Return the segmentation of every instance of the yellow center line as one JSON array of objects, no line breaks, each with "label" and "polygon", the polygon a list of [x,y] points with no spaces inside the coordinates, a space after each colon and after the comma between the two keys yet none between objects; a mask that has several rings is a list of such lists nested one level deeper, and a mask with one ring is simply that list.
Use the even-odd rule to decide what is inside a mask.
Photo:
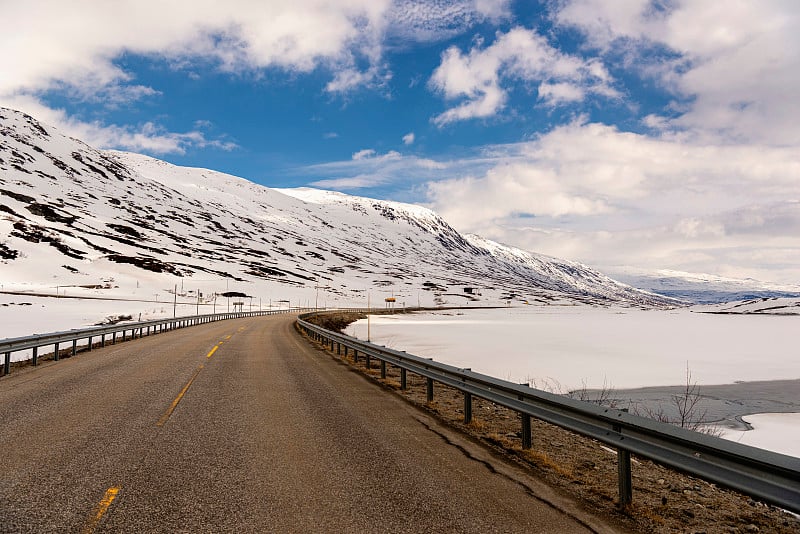
[{"label": "yellow center line", "polygon": [[175,399],[167,410],[162,416],[156,425],[159,427],[163,426],[167,421],[189,388],[204,366],[200,364],[196,371]]},{"label": "yellow center line", "polygon": [[214,346],[209,353],[208,353],[206,357],[209,358],[211,358],[214,353],[218,350],[219,346],[219,345],[215,346]]},{"label": "yellow center line", "polygon": [[225,338],[226,340],[230,340],[232,336],[232,333],[231,335],[227,335]]},{"label": "yellow center line", "polygon": [[115,486],[108,489],[99,504],[93,516],[89,519],[82,532],[84,534],[92,534],[120,491],[120,487]]}]

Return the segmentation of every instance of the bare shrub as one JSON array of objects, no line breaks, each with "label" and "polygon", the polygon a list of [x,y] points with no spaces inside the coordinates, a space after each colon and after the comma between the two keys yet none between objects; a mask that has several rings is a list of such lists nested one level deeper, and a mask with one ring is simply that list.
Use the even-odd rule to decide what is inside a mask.
[{"label": "bare shrub", "polygon": [[687,361],[685,379],[680,393],[671,396],[671,404],[676,415],[672,415],[672,409],[668,412],[663,405],[653,408],[646,406],[635,405],[632,413],[659,421],[709,435],[720,436],[722,432],[719,428],[709,425],[706,420],[707,410],[701,406],[700,402],[703,397],[699,385],[693,380],[691,371]]}]

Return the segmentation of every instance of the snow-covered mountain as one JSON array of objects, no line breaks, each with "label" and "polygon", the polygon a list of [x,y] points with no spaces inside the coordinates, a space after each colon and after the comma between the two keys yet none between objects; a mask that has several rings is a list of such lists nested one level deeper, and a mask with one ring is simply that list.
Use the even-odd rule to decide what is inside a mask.
[{"label": "snow-covered mountain", "polygon": [[415,305],[522,302],[609,304],[664,306],[675,302],[619,283],[583,265],[528,253],[472,236],[462,236],[433,211],[421,207],[309,189],[278,190],[260,186],[244,179],[205,169],[179,167],[138,154],[97,150],[17,111],[0,108],[0,282],[4,291],[68,292],[68,296],[92,296],[168,300],[175,285],[183,288],[181,295],[206,305],[213,294],[234,290],[260,299],[323,306],[365,305],[371,296],[373,305],[393,295],[398,304]]},{"label": "snow-covered mountain", "polygon": [[613,270],[612,275],[616,279],[635,287],[655,293],[699,304],[711,304],[773,298],[800,298],[800,286],[775,284],[752,279],[742,279],[726,277],[705,273],[693,273],[671,270],[646,271],[628,268],[624,270]]}]

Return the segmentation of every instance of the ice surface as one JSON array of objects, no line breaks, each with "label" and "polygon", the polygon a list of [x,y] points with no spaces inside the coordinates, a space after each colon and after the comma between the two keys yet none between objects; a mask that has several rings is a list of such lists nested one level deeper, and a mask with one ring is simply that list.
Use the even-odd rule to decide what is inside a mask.
[{"label": "ice surface", "polygon": [[800,458],[800,413],[770,413],[768,414],[755,414],[745,416],[741,418],[754,427],[751,431],[739,431],[725,430],[722,436],[726,439],[748,445]]},{"label": "ice surface", "polygon": [[[533,382],[536,387],[557,387],[563,392],[587,385],[590,389],[611,386],[619,389],[684,384],[687,363],[693,381],[701,385],[728,384],[744,381],[800,379],[800,362],[797,358],[797,333],[800,329],[800,316],[716,315],[694,313],[684,309],[672,311],[577,307],[532,307],[374,316],[368,321],[371,342],[514,382]],[[724,437],[750,445],[800,457],[800,414],[759,414],[742,417],[755,428],[745,432],[726,430]],[[347,334],[367,339],[367,319],[349,326]]]},{"label": "ice surface", "polygon": [[[415,354],[512,381],[532,380],[557,382],[567,389],[580,388],[584,382],[590,388],[602,387],[604,383],[619,388],[684,384],[687,363],[694,381],[700,384],[723,384],[745,381],[800,378],[800,363],[796,356],[798,317],[696,314],[684,309],[666,311],[591,307],[530,307],[518,308],[375,316],[370,319],[372,341]],[[362,319],[350,327],[347,333],[366,340],[368,321]]]}]

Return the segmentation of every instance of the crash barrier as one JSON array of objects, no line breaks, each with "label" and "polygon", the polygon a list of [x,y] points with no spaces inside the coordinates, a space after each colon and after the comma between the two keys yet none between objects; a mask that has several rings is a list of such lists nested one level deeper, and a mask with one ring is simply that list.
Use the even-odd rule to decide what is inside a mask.
[{"label": "crash barrier", "polygon": [[462,392],[464,400],[464,423],[472,420],[472,398],[478,397],[513,410],[520,414],[523,449],[531,449],[534,444],[531,428],[531,416],[604,443],[617,450],[619,505],[624,506],[632,502],[631,453],[688,474],[744,493],[793,512],[800,513],[800,459],[726,440],[632,414],[624,411],[565,397],[438,362],[367,342],[317,326],[307,320],[317,313],[300,314],[297,324],[309,337],[339,354],[351,352],[356,362],[363,359],[369,368],[372,360],[380,361],[381,377],[386,378],[386,364],[400,368],[400,389],[406,389],[408,371],[427,380],[427,401],[432,402],[434,394],[434,383],[444,384]]},{"label": "crash barrier", "polygon": [[53,359],[57,361],[63,356],[71,356],[82,350],[90,351],[94,348],[106,346],[107,342],[113,343],[129,340],[191,326],[231,319],[308,311],[308,308],[291,308],[293,309],[197,315],[145,321],[120,323],[115,325],[94,327],[0,340],[0,354],[3,354],[3,375],[8,375],[11,370],[11,353],[27,350],[32,350],[32,365],[38,365],[40,357],[40,347],[53,347]]}]

